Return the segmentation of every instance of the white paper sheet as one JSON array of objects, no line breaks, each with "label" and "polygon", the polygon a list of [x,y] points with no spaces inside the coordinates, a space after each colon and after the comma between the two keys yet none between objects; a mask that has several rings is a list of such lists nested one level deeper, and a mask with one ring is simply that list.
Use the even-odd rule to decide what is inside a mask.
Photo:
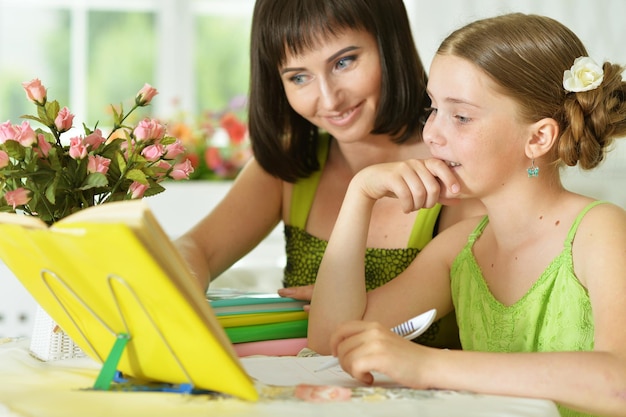
[{"label": "white paper sheet", "polygon": [[[241,362],[248,374],[254,379],[264,384],[280,386],[293,386],[301,384],[329,385],[347,387],[366,386],[352,377],[338,366],[315,372],[333,357],[329,356],[305,357],[286,357],[249,357],[241,358]],[[382,374],[374,374],[375,380],[374,386],[389,387],[397,387],[401,386]]]}]

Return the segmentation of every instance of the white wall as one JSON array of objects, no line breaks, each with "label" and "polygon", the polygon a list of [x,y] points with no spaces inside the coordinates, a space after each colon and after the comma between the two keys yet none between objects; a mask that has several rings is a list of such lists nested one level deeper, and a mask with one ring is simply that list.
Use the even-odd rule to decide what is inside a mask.
[{"label": "white wall", "polygon": [[[623,21],[626,14],[626,0],[597,0],[593,2],[584,0],[405,0],[415,35],[415,40],[424,64],[428,68],[439,44],[451,31],[475,19],[510,12],[520,12],[547,15],[565,24],[579,36],[586,46],[591,57],[600,62],[606,59],[618,63],[626,65],[626,26]],[[621,139],[602,165],[593,171],[582,172],[577,168],[566,168],[563,173],[563,181],[568,189],[597,198],[609,200],[626,208],[626,139]]]}]

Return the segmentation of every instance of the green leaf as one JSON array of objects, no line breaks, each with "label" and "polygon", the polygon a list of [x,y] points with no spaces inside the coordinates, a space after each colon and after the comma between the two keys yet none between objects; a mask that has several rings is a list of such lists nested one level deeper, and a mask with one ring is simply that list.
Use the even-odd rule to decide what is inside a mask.
[{"label": "green leaf", "polygon": [[109,183],[107,178],[105,174],[99,173],[90,173],[86,178],[84,184],[80,188],[81,190],[85,190],[98,187],[106,187]]},{"label": "green leaf", "polygon": [[50,166],[53,170],[58,171],[62,170],[63,166],[59,155],[59,148],[55,147],[51,147],[53,148],[49,151],[48,158],[48,160],[50,164]]},{"label": "green leaf", "polygon": [[58,176],[57,176],[53,182],[45,189],[45,196],[48,201],[52,204],[56,204],[56,194],[57,186],[59,181]]},{"label": "green leaf", "polygon": [[[95,131],[96,127],[94,127],[94,130],[92,130],[84,123],[83,122],[83,127],[84,131],[87,136],[91,134]],[[96,125],[97,127],[97,122]]]},{"label": "green leaf", "polygon": [[[51,123],[46,112],[45,108],[41,106],[37,106],[37,113],[39,117],[41,123],[46,126],[49,126]],[[52,120],[52,123],[54,123],[54,120]]]},{"label": "green leaf", "polygon": [[125,176],[128,180],[136,181],[142,184],[147,185],[149,184],[145,174],[141,170],[137,169],[132,169],[127,172]]},{"label": "green leaf", "polygon": [[162,192],[165,191],[165,188],[159,184],[151,180],[150,183],[150,187],[145,191],[144,196],[145,197],[153,196]]},{"label": "green leaf", "polygon": [[59,101],[54,100],[53,101],[49,101],[45,104],[45,108],[48,119],[46,119],[52,122],[47,124],[48,125],[53,125],[56,118],[60,110],[60,106],[58,102]]},{"label": "green leaf", "polygon": [[35,121],[44,125],[47,125],[45,121],[42,119],[41,118],[30,115],[22,115],[21,118]]},{"label": "green leaf", "polygon": [[[119,113],[116,110],[115,106],[113,105],[109,106],[111,107],[114,117],[114,121],[117,123],[119,121],[120,117]],[[122,109],[121,105],[120,108]],[[123,113],[123,110],[122,111]]]},{"label": "green leaf", "polygon": [[117,163],[118,168],[120,173],[125,171],[126,169],[126,162],[123,155],[122,156],[121,152],[117,152],[115,156],[115,159]]},{"label": "green leaf", "polygon": [[18,142],[14,140],[6,140],[3,144],[6,151],[9,156],[10,157],[20,161],[23,161],[25,157],[25,148]]},{"label": "green leaf", "polygon": [[174,143],[177,139],[177,138],[169,136],[165,136],[158,142],[164,146],[170,145],[170,144]]}]

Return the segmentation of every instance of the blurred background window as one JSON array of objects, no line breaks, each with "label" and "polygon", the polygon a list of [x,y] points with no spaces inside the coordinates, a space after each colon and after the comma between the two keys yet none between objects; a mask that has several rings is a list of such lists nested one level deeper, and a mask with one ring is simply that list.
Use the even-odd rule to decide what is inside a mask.
[{"label": "blurred background window", "polygon": [[48,89],[51,96],[76,114],[78,120],[92,126],[109,110],[109,104],[127,103],[146,82],[152,85],[161,92],[149,110],[153,116],[168,117],[178,112],[197,114],[208,109],[224,109],[233,99],[247,94],[249,74],[249,33],[254,0],[0,0],[0,119],[16,121],[20,116],[31,112],[32,105],[26,100],[21,83],[38,77]]}]

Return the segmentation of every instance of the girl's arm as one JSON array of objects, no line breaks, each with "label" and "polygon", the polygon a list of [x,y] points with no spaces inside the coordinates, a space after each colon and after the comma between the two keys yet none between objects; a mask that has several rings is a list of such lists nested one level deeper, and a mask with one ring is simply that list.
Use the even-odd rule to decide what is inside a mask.
[{"label": "girl's arm", "polygon": [[[452,190],[458,190],[457,180],[443,161],[433,160],[417,161],[417,160],[371,166],[360,171],[350,183],[321,264],[316,281],[310,310],[308,336],[309,347],[320,353],[328,353],[330,336],[338,325],[348,320],[359,319],[370,316],[389,325],[394,325],[430,307],[422,306],[417,297],[428,293],[433,286],[418,291],[418,295],[408,293],[395,281],[402,282],[401,277],[406,277],[406,281],[415,281],[416,270],[419,266],[411,267],[395,279],[382,291],[371,291],[367,299],[364,280],[364,259],[368,231],[372,209],[377,200],[386,197],[399,198],[405,212],[432,206],[445,197],[454,197]],[[423,274],[419,274],[436,280],[438,274]],[[407,299],[403,306],[398,306],[398,299]],[[446,289],[449,294],[449,285],[436,284]],[[431,265],[442,265],[433,261]]]},{"label": "girl's arm", "polygon": [[482,393],[550,399],[567,407],[589,413],[610,416],[626,416],[626,327],[623,322],[626,315],[626,261],[626,215],[621,208],[609,204],[596,207],[586,215],[578,230],[574,243],[574,268],[582,284],[587,287],[592,304],[595,331],[593,352],[497,353],[438,350],[407,342],[389,332],[384,325],[359,321],[344,323],[332,337],[332,352],[339,357],[342,367],[356,378],[368,383],[372,381],[372,371],[380,372],[409,387],[466,390]]},{"label": "girl's arm", "polygon": [[240,173],[228,193],[214,209],[197,224],[174,242],[200,283],[205,290],[211,281],[227,269],[261,242],[273,229],[281,219],[282,198],[282,181],[264,171],[253,158]]}]

